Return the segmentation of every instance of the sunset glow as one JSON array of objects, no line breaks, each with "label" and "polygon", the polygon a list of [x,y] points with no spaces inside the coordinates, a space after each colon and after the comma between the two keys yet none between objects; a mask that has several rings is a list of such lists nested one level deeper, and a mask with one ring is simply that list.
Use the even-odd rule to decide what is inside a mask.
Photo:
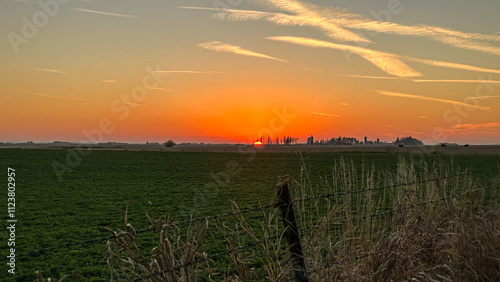
[{"label": "sunset glow", "polygon": [[0,47],[1,106],[0,142],[106,141],[145,142],[164,142],[170,138],[176,142],[243,143],[258,145],[255,138],[294,136],[303,144],[312,133],[317,139],[345,136],[393,141],[396,137],[411,135],[429,144],[448,142],[479,144],[500,143],[500,40],[499,1],[308,1],[304,0],[222,1],[148,1],[148,6],[139,1],[72,1],[23,1],[7,0],[0,3],[2,43]]}]

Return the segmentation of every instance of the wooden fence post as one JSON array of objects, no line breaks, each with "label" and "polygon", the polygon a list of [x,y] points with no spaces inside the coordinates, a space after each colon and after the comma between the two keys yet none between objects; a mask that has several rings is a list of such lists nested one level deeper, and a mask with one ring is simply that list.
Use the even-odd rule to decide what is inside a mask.
[{"label": "wooden fence post", "polygon": [[300,282],[305,281],[309,281],[308,278],[305,263],[301,246],[297,224],[295,219],[293,207],[288,186],[288,181],[278,183],[277,188],[278,202],[281,212],[285,229],[285,235],[288,243],[295,275],[295,281]]}]

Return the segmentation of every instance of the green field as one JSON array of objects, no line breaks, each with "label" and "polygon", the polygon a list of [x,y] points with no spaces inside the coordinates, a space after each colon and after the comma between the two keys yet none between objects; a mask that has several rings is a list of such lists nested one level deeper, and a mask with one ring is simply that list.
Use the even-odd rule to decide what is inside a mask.
[{"label": "green field", "polygon": [[[19,255],[46,248],[59,247],[65,244],[110,235],[106,228],[117,230],[124,228],[124,216],[127,203],[135,192],[142,188],[132,203],[129,218],[136,231],[149,227],[143,208],[151,202],[148,213],[155,219],[168,214],[174,220],[184,221],[193,213],[195,217],[218,214],[232,209],[231,200],[236,201],[241,208],[272,203],[276,185],[281,176],[300,179],[303,165],[307,168],[312,187],[324,187],[324,182],[332,182],[332,170],[341,158],[352,161],[360,172],[371,169],[390,174],[396,171],[399,158],[425,160],[430,167],[434,163],[453,164],[453,169],[461,172],[466,168],[477,172],[487,186],[488,178],[498,174],[498,169],[492,172],[484,169],[498,167],[500,156],[476,155],[444,155],[436,154],[421,156],[378,153],[277,153],[259,153],[255,155],[239,153],[119,151],[92,151],[63,175],[61,182],[53,168],[53,163],[67,164],[68,150],[44,150],[2,149],[0,153],[0,162],[6,186],[8,166],[16,170],[16,256],[16,276],[7,274],[7,267],[4,262],[0,272],[0,281],[32,281],[36,279],[35,271],[39,270],[47,277],[61,277],[71,274],[71,281],[77,280],[96,281],[109,280],[109,271],[106,264],[107,252],[105,241],[46,251],[40,254]],[[8,248],[6,242],[9,235],[3,226],[0,237],[2,257],[6,255]],[[2,198],[2,226],[7,225],[7,187]]]}]

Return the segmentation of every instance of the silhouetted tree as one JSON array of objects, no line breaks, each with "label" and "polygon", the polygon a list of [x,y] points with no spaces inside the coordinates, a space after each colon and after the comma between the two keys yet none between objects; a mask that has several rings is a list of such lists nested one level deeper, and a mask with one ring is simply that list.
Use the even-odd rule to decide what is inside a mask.
[{"label": "silhouetted tree", "polygon": [[355,138],[351,137],[344,137],[340,136],[336,138],[326,139],[315,141],[315,144],[326,145],[355,145],[360,143],[360,141]]},{"label": "silhouetted tree", "polygon": [[176,143],[174,141],[170,140],[168,140],[165,144],[166,147],[172,147],[176,145]]},{"label": "silhouetted tree", "polygon": [[398,137],[394,143],[396,145],[423,145],[423,142],[419,140],[416,138],[410,137],[412,136],[409,136],[400,138]]}]

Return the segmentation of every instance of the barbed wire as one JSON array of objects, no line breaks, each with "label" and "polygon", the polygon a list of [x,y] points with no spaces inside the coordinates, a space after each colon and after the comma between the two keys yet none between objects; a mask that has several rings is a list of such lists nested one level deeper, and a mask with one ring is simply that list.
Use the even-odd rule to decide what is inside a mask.
[{"label": "barbed wire", "polygon": [[[133,231],[134,234],[139,234],[154,231],[164,230],[169,228],[187,225],[208,220],[217,220],[217,219],[249,213],[277,207],[277,203],[267,205],[247,208],[215,215],[194,218],[183,221],[176,221],[164,224],[160,226],[151,226],[147,228]],[[300,202],[318,199],[330,198],[335,196],[387,189],[391,188],[408,186],[446,179],[469,175],[473,175],[487,171],[498,170],[498,168],[494,167],[481,170],[471,171],[450,176],[437,177],[408,183],[401,183],[373,188],[325,194],[323,195],[295,199],[291,202]],[[128,235],[130,233],[124,233],[122,234],[100,237],[74,242],[69,242],[53,247],[42,248],[40,249],[17,255],[17,257],[26,257],[39,255],[45,253],[78,246],[88,245],[109,240],[114,239]],[[8,256],[2,256],[0,260],[9,260]],[[381,213],[386,214],[387,212]]]},{"label": "barbed wire", "polygon": [[382,190],[408,186],[426,183],[438,181],[446,179],[456,178],[461,176],[474,175],[479,174],[480,172],[497,170],[499,168],[488,168],[490,169],[478,170],[474,172],[473,171],[452,175],[450,176],[436,177],[423,180],[420,180],[408,183],[399,183],[391,185],[382,186],[371,188],[356,190],[324,194],[323,195],[307,197],[303,198],[296,198],[291,202],[301,202],[313,200],[325,199],[329,199],[336,196],[341,196],[349,194],[356,194],[365,192]]},{"label": "barbed wire", "polygon": [[[252,212],[263,210],[277,206],[277,203],[267,205],[250,208],[243,209],[216,215],[209,216],[196,218],[179,222],[180,221],[176,221],[157,226],[153,226],[143,229],[133,231],[134,235],[148,232],[153,231],[159,231],[174,227],[193,224],[194,223],[201,222],[207,220],[214,220],[226,217],[240,215]],[[20,257],[26,257],[38,255],[57,250],[62,249],[70,248],[75,246],[79,246],[88,245],[100,242],[104,242],[109,240],[118,238],[126,236],[131,233],[122,233],[122,234],[106,236],[89,239],[84,240],[76,242],[68,242],[55,247],[51,247],[43,248],[25,253],[20,254],[15,256]],[[9,260],[8,256],[2,256],[0,260]]]},{"label": "barbed wire", "polygon": [[[338,225],[343,225],[347,223],[349,221],[372,218],[377,217],[381,217],[390,214],[399,213],[397,212],[401,213],[404,211],[416,208],[422,206],[443,201],[450,199],[460,197],[457,195],[452,195],[454,196],[449,196],[426,202],[414,204],[412,205],[396,209],[384,211],[384,212],[366,215],[355,217],[348,218],[344,220],[341,220],[333,222],[327,224],[327,226]],[[299,229],[300,232],[311,229],[318,228],[318,224],[313,226],[303,227]]]}]

